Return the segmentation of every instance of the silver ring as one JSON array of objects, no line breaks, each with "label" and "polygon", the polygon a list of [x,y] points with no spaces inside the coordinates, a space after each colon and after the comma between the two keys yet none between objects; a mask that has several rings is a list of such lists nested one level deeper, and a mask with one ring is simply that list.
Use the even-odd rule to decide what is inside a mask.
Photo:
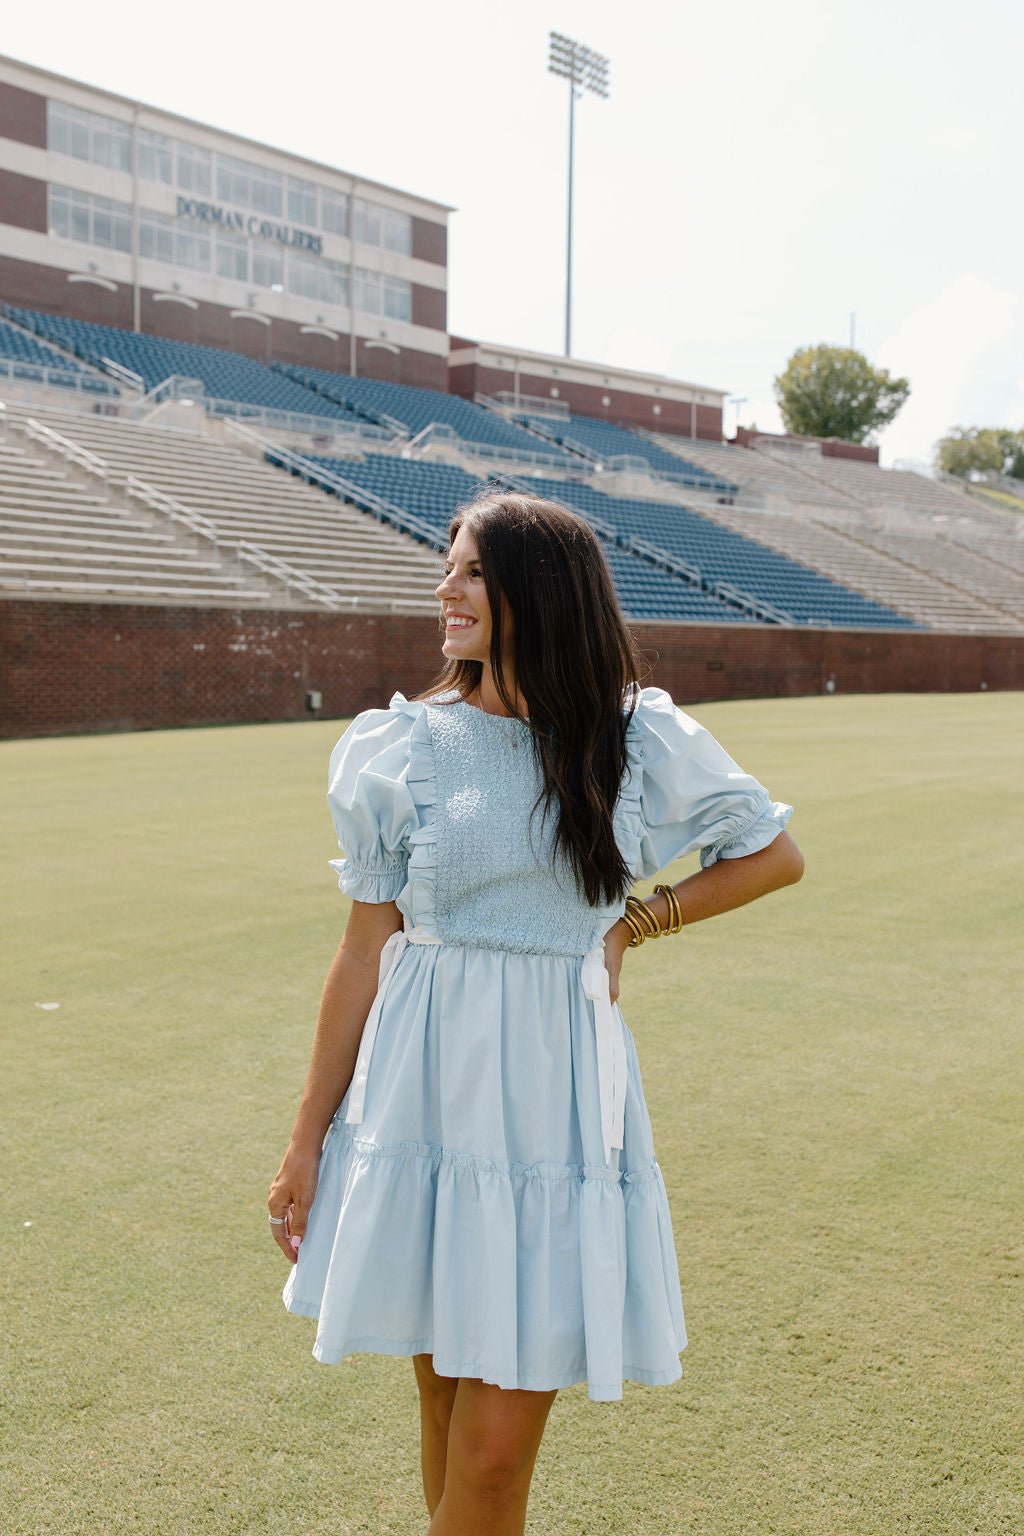
[{"label": "silver ring", "polygon": [[277,1217],[270,1215],[268,1218],[269,1223],[273,1225],[284,1225],[287,1221],[287,1217]]}]

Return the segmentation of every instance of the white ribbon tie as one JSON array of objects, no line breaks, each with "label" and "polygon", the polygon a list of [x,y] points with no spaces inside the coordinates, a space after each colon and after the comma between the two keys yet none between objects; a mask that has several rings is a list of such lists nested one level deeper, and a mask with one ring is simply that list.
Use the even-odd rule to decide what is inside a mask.
[{"label": "white ribbon tie", "polygon": [[598,1079],[604,1155],[606,1163],[611,1163],[612,1149],[623,1149],[626,1075],[626,1052],[621,1017],[611,1003],[609,977],[605,964],[603,941],[599,941],[583,960],[581,977],[584,991],[594,1008]]}]

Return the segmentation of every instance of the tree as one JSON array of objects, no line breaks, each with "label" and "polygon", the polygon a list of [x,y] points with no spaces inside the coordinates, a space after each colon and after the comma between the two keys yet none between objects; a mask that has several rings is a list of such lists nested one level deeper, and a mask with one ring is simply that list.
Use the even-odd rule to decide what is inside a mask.
[{"label": "tree", "polygon": [[790,358],[784,372],[774,379],[774,392],[787,430],[800,435],[835,438],[861,444],[869,434],[891,423],[910,394],[909,382],[872,366],[864,355],[852,349],[822,345],[798,349]]},{"label": "tree", "polygon": [[942,472],[962,478],[972,478],[978,475],[997,474],[1024,480],[1024,432],[1001,428],[955,427],[937,442],[935,459],[936,467]]}]

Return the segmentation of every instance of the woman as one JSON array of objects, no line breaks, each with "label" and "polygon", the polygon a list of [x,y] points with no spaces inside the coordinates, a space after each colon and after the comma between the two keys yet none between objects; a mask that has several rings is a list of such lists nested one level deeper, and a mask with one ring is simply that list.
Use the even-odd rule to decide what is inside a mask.
[{"label": "woman", "polygon": [[[624,952],[645,938],[726,911],[799,879],[803,860],[784,828],[788,815],[659,689],[638,690],[635,658],[598,542],[582,520],[556,505],[522,496],[484,496],[455,515],[445,576],[437,590],[445,621],[445,670],[426,697],[359,715],[332,754],[329,802],[346,859],[335,863],[353,910],[325,986],[311,1067],[291,1143],[268,1199],[273,1235],[295,1265],[284,1292],[288,1309],[320,1319],[314,1353],[326,1362],[363,1350],[412,1356],[420,1395],[423,1479],[432,1536],[510,1536],[523,1531],[528,1490],[546,1418],[558,1388],[586,1379],[592,1399],[621,1398],[623,1377],[655,1385],[678,1379],[685,1333],[665,1189],[655,1160],[634,1047],[615,1006]],[[643,904],[625,903],[631,883],[699,847],[703,869]]]}]

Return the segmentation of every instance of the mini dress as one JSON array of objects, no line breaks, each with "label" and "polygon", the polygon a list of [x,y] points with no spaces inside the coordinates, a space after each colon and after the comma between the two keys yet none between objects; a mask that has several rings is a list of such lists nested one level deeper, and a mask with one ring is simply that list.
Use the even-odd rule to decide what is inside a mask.
[{"label": "mini dress", "polygon": [[[398,902],[405,926],[383,949],[379,990],[367,1020],[351,1085],[328,1130],[306,1234],[283,1294],[289,1311],[319,1319],[313,1355],[330,1364],[354,1353],[430,1354],[439,1375],[475,1378],[509,1389],[550,1390],[586,1380],[593,1400],[619,1400],[624,1378],[655,1386],[678,1380],[686,1335],[667,1196],[655,1155],[634,1042],[609,994],[602,942],[625,902],[591,908],[554,852],[552,820],[535,808],[542,783],[527,722],[490,715],[456,698],[413,703],[396,693],[389,707],[356,717],[332,753],[328,801],[345,859],[333,862],[342,891],[361,902]],[[614,814],[617,843],[636,877],[650,877],[685,853],[700,849],[702,865],[759,851],[777,836],[791,815],[660,689],[638,690],[627,732],[627,766]]]}]

